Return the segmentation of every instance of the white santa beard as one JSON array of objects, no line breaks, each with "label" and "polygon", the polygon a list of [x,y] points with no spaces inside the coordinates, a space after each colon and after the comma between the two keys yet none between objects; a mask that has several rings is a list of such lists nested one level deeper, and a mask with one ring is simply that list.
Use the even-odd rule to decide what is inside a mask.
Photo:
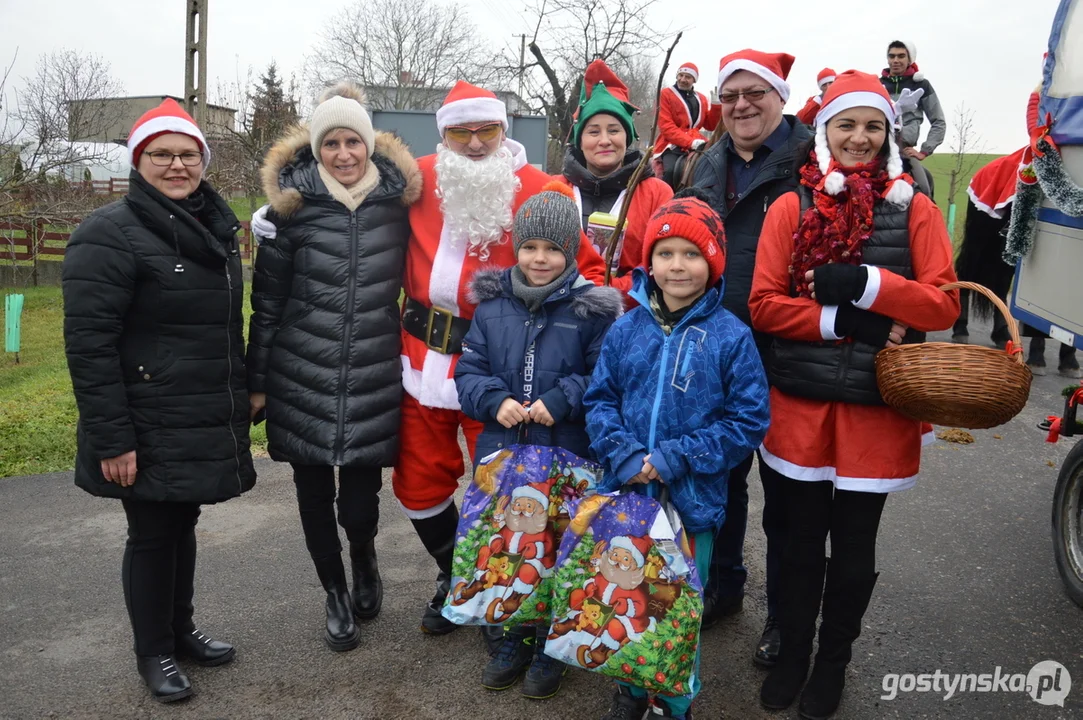
[{"label": "white santa beard", "polygon": [[502,240],[504,233],[511,229],[513,218],[512,208],[515,196],[522,185],[515,173],[513,153],[503,145],[491,155],[481,160],[472,160],[441,145],[437,147],[436,176],[436,194],[441,200],[441,210],[448,239],[453,243],[459,243],[465,238],[468,244],[469,253],[485,261],[489,258],[489,246]]}]

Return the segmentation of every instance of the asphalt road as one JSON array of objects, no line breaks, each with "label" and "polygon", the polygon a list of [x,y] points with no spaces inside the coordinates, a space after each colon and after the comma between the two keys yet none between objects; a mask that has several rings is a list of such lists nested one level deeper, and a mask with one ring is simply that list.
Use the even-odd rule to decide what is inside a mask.
[{"label": "asphalt road", "polygon": [[[289,475],[283,466],[262,459],[256,489],[240,499],[205,509],[200,523],[196,607],[200,628],[239,647],[236,662],[220,668],[189,668],[197,695],[184,703],[163,707],[150,700],[135,671],[119,569],[126,524],[119,503],[92,498],[73,486],[69,473],[0,480],[0,713],[1,717],[366,718],[422,720],[598,718],[608,706],[611,685],[603,678],[584,672],[569,673],[560,697],[540,704],[521,698],[515,690],[492,695],[477,684],[486,655],[476,630],[464,630],[443,638],[424,637],[417,628],[420,609],[431,593],[434,568],[387,488],[378,546],[386,591],[382,616],[363,627],[361,648],[334,655],[322,644],[322,593],[304,547]],[[1058,467],[1071,444],[1047,445],[1035,422],[1060,408],[1061,377],[1037,377],[1029,405],[1020,417],[998,430],[975,432],[975,445],[936,444],[926,450],[919,487],[889,498],[879,539],[880,580],[850,667],[840,720],[874,718],[1070,718],[1083,712],[1083,611],[1066,598],[1052,562],[1050,504]],[[746,550],[750,573],[745,611],[704,634],[704,690],[696,706],[696,718],[796,718],[796,712],[765,714],[756,702],[762,675],[749,660],[764,619],[763,574],[764,540],[757,522],[761,497],[755,479]],[[1039,705],[1024,692],[962,693],[903,692],[883,700],[886,673],[1024,673],[1045,659],[1062,663],[1075,682],[1064,707]],[[972,338],[986,337],[972,324]]]}]

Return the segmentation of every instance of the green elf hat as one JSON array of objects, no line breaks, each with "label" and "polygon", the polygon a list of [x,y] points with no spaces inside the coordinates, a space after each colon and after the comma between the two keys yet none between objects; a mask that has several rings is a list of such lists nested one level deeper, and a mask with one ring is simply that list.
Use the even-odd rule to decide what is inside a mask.
[{"label": "green elf hat", "polygon": [[617,118],[624,127],[628,135],[629,143],[637,139],[633,117],[640,110],[630,103],[628,88],[606,64],[603,60],[596,59],[587,67],[580,93],[579,106],[576,113],[576,121],[573,131],[573,145],[579,148],[582,130],[588,120],[596,114],[609,114]]}]

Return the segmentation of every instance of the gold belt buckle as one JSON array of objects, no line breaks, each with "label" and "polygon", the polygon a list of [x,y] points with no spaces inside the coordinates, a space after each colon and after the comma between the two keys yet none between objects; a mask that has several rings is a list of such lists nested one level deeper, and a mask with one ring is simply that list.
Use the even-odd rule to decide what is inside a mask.
[{"label": "gold belt buckle", "polygon": [[[428,348],[443,354],[448,354],[447,345],[449,340],[454,316],[451,311],[435,306],[429,308],[427,321],[426,336],[426,344]],[[431,339],[433,335],[433,323],[436,316],[442,317],[445,321],[445,327],[442,334],[440,345],[434,345]]]}]

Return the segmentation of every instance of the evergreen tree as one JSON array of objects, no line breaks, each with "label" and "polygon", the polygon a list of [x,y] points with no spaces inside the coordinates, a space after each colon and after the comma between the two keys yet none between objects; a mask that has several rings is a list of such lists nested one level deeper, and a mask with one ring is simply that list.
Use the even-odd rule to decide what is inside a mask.
[{"label": "evergreen tree", "polygon": [[247,123],[252,143],[258,150],[260,156],[264,155],[274,142],[291,126],[299,122],[298,105],[293,84],[287,89],[283,87],[282,79],[278,74],[276,63],[272,60],[249,96],[250,106],[250,115]]}]

